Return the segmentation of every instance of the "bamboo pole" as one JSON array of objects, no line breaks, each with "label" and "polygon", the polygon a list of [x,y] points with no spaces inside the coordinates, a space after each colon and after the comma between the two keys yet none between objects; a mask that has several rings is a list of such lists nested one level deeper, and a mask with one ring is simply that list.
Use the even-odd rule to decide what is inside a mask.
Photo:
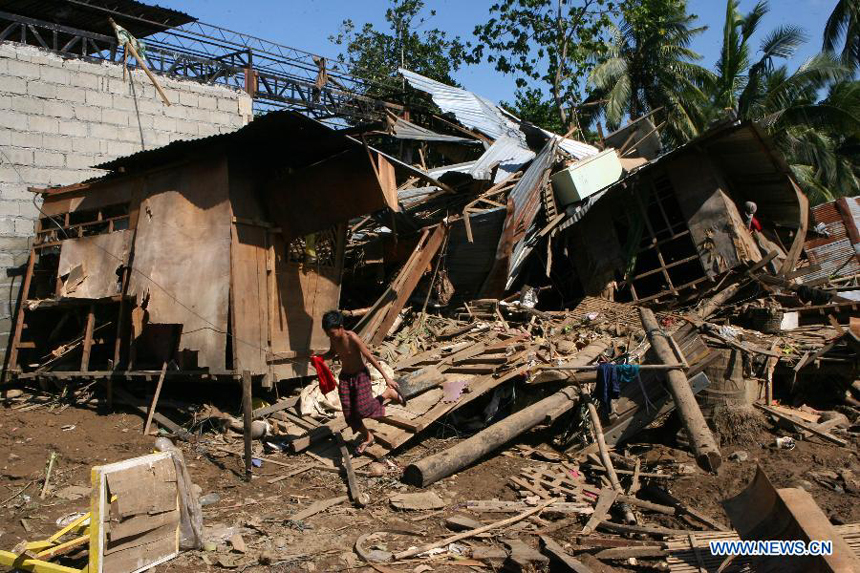
[{"label": "bamboo pole", "polygon": [[[168,98],[155,77],[139,54],[134,46],[131,42],[126,42],[124,45],[137,61],[139,66],[142,68],[154,86],[166,105],[170,106],[171,104]],[[118,27],[112,18],[108,18],[116,33],[118,31]]]},{"label": "bamboo pole", "polygon": [[[619,496],[623,496],[625,492],[621,485],[618,477],[615,471],[604,437],[602,425],[597,411],[594,405],[589,402],[587,406],[589,414],[593,427],[595,436],[602,462],[610,481],[612,488]],[[635,519],[629,507],[624,507],[625,520],[629,523],[635,523]]]}]

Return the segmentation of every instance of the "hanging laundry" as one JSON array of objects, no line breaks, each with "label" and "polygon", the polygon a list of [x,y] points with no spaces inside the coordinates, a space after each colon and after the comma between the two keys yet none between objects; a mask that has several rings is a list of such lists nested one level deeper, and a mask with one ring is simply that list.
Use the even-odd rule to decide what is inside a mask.
[{"label": "hanging laundry", "polygon": [[639,382],[640,388],[642,389],[646,404],[646,408],[653,406],[645,393],[640,376],[640,369],[639,365],[602,363],[597,368],[597,383],[592,395],[598,400],[607,413],[611,411],[611,400],[618,398],[622,387],[635,380]]}]

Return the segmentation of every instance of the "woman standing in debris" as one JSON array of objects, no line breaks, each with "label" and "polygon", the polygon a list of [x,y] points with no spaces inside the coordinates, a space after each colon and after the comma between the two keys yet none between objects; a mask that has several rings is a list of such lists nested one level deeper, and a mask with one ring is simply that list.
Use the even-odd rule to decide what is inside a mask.
[{"label": "woman standing in debris", "polygon": [[[386,399],[396,401],[401,405],[406,403],[399,390],[398,384],[385,373],[377,360],[357,334],[343,327],[344,317],[340,311],[329,311],[322,317],[322,325],[331,342],[331,349],[321,357],[329,359],[340,358],[342,369],[339,378],[338,392],[345,420],[354,431],[362,436],[362,441],[356,449],[357,454],[363,454],[375,441],[373,435],[363,422],[364,418],[378,418],[385,415],[385,408],[383,404]],[[383,376],[388,387],[379,397],[373,397],[371,380],[365,359]]]}]

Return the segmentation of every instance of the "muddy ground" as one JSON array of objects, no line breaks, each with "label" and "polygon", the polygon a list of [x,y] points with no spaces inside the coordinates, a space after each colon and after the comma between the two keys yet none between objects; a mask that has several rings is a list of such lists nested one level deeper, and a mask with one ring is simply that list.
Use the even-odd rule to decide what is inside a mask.
[{"label": "muddy ground", "polygon": [[[221,500],[204,508],[206,531],[217,545],[216,551],[190,551],[155,570],[181,573],[208,571],[372,571],[352,553],[356,538],[365,533],[387,530],[402,532],[378,542],[386,549],[397,550],[439,539],[450,533],[441,523],[443,517],[457,513],[490,522],[508,515],[472,515],[456,505],[465,500],[493,499],[516,500],[518,495],[508,486],[508,477],[517,474],[521,468],[542,463],[525,458],[510,449],[429,488],[439,494],[448,507],[441,511],[408,512],[391,509],[387,498],[396,492],[417,491],[399,482],[397,472],[378,478],[359,476],[358,480],[373,502],[362,510],[343,503],[300,523],[285,522],[289,516],[315,501],[346,494],[344,480],[337,474],[313,470],[269,485],[267,481],[288,471],[284,467],[264,462],[249,484],[242,479],[241,459],[231,456],[215,459],[185,444],[186,461],[193,480],[205,494],[217,493]],[[10,550],[22,540],[44,539],[58,530],[57,519],[89,509],[89,498],[61,499],[81,494],[68,491],[68,486],[89,486],[91,467],[153,452],[154,437],[141,435],[143,422],[140,414],[118,411],[106,415],[94,407],[39,408],[27,412],[0,406],[0,505],[4,519],[0,528],[0,547]],[[848,449],[816,441],[800,441],[792,451],[771,448],[776,432],[763,428],[742,446],[724,446],[724,459],[735,450],[745,450],[750,457],[744,462],[726,461],[718,476],[698,472],[669,481],[671,493],[693,507],[728,525],[719,501],[738,493],[752,478],[759,463],[777,487],[806,487],[834,523],[860,522],[860,496],[857,491],[834,492],[815,481],[808,472],[851,470],[860,477],[856,442]],[[426,438],[391,460],[401,468],[409,462],[450,446],[455,439]],[[471,567],[442,562],[439,557],[389,565],[387,571],[422,571],[420,565],[429,565],[433,571],[469,571]],[[647,457],[694,465],[691,458],[681,450],[663,447],[648,452]],[[44,500],[39,495],[48,456],[53,450],[59,457]],[[246,554],[231,552],[227,539],[238,531],[248,546]],[[684,525],[672,518],[657,519],[653,514],[645,514],[644,522],[677,527]],[[307,456],[295,457],[279,454],[277,459],[300,466],[312,461]],[[542,443],[546,435],[536,432],[524,437],[523,443]],[[557,531],[554,536],[564,543],[579,527]],[[484,545],[501,543],[492,538],[473,542]],[[520,538],[534,545],[533,536],[522,534]],[[272,564],[258,564],[262,553]]]}]

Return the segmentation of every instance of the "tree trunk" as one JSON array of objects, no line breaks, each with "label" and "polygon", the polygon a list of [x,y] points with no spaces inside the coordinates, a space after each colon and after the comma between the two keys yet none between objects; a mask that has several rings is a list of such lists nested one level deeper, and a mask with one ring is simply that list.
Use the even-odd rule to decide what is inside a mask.
[{"label": "tree trunk", "polygon": [[[681,420],[686,430],[698,463],[705,470],[715,472],[720,467],[722,459],[720,451],[691,390],[688,380],[680,368],[667,372],[667,382]],[[649,309],[640,307],[639,311],[641,320],[652,347],[661,362],[665,364],[677,363],[677,359],[665,335],[661,329],[653,312]]]},{"label": "tree trunk", "polygon": [[568,387],[532,405],[523,409],[492,425],[471,437],[446,450],[409,465],[404,472],[404,481],[415,486],[425,487],[462,469],[523,433],[547,420],[550,414],[557,416],[564,410],[572,408],[578,401],[579,391],[574,387]]}]

